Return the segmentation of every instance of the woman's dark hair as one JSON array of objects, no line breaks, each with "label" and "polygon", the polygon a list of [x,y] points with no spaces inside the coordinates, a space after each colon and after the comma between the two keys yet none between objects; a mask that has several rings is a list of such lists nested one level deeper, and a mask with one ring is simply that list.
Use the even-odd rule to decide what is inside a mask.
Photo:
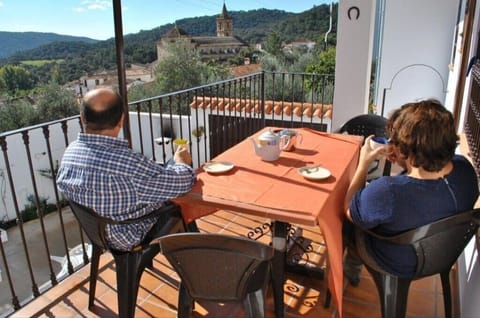
[{"label": "woman's dark hair", "polygon": [[403,155],[411,158],[413,167],[419,167],[431,172],[439,171],[453,158],[459,137],[456,132],[452,114],[438,101],[430,99],[414,103],[409,103],[394,111],[389,118],[387,122],[387,132],[393,145],[397,146]]},{"label": "woman's dark hair", "polygon": [[107,98],[102,98],[102,100],[105,104],[102,110],[95,110],[92,104],[99,101],[97,98],[90,99],[84,100],[81,106],[81,112],[83,116],[83,124],[85,125],[85,129],[92,131],[99,131],[107,129],[111,129],[115,127],[119,122],[123,113],[123,102],[121,97],[117,92],[112,92],[113,94]]}]

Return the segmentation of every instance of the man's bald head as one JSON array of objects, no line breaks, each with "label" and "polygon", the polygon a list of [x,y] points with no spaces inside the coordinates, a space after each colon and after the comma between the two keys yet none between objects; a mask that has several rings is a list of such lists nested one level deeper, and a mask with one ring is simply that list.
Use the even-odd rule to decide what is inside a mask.
[{"label": "man's bald head", "polygon": [[112,89],[108,88],[99,88],[88,92],[84,97],[81,107],[81,115],[83,123],[87,132],[98,132],[115,128],[122,118],[123,110],[123,101],[120,95]]}]

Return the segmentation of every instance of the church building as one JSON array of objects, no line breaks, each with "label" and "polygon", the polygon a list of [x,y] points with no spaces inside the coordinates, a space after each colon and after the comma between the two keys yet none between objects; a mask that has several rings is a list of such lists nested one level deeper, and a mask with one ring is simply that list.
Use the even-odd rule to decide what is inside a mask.
[{"label": "church building", "polygon": [[228,15],[227,9],[224,2],[221,14],[216,19],[216,36],[191,36],[177,25],[165,34],[157,43],[157,59],[161,60],[165,53],[167,45],[180,39],[186,40],[200,55],[203,60],[213,60],[222,61],[235,56],[243,49],[248,49],[248,44],[238,37],[233,34],[233,21],[232,17]]}]

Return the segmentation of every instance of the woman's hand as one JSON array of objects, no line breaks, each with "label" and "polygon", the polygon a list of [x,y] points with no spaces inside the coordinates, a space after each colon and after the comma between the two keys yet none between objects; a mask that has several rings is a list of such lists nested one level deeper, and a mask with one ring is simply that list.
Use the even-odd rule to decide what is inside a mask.
[{"label": "woman's hand", "polygon": [[370,140],[375,136],[373,135],[369,135],[365,140],[360,152],[360,156],[359,161],[358,168],[362,168],[367,169],[373,161],[381,158],[387,156],[388,151],[389,147],[387,145],[372,149],[370,145]]}]

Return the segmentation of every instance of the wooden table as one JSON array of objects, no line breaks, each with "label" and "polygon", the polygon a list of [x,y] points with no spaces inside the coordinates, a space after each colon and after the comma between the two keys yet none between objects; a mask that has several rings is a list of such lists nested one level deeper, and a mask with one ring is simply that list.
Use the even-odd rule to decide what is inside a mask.
[{"label": "wooden table", "polygon": [[[342,261],[343,251],[342,244],[343,200],[357,165],[362,138],[357,136],[324,133],[304,128],[296,129],[304,138],[293,152],[282,152],[279,159],[273,162],[262,161],[255,153],[251,140],[246,139],[216,157],[211,161],[228,161],[235,165],[234,169],[221,174],[210,174],[199,168],[197,172],[197,182],[189,193],[174,200],[181,205],[184,218],[188,222],[222,209],[269,218],[273,221],[273,245],[276,250],[273,268],[273,287],[277,317],[283,317],[283,291],[287,227],[288,224],[317,225],[324,236],[329,258],[329,269],[328,284],[337,305],[340,317],[342,313],[343,272]],[[305,178],[297,172],[299,167],[319,165],[331,171],[331,176],[325,179],[312,181]],[[255,140],[267,127],[252,136]]]}]

